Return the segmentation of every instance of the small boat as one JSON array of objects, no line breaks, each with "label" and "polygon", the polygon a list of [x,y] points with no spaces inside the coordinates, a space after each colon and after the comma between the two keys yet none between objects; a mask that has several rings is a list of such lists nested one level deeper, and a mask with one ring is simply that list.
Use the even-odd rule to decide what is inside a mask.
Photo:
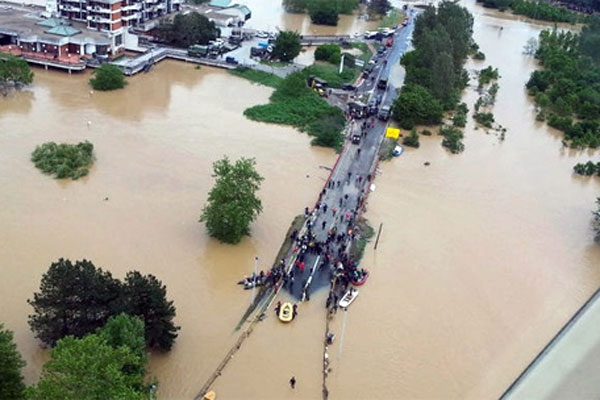
[{"label": "small boat", "polygon": [[355,286],[359,286],[363,285],[366,281],[369,275],[369,274],[368,270],[363,270],[361,278],[357,280],[351,280],[351,283]]},{"label": "small boat", "polygon": [[396,145],[393,150],[392,153],[393,156],[396,157],[400,156],[403,152],[403,147]]},{"label": "small boat", "polygon": [[203,396],[202,400],[215,400],[216,398],[216,393],[214,391],[210,391]]},{"label": "small boat", "polygon": [[279,319],[283,322],[290,322],[293,318],[293,307],[291,303],[287,302],[283,303],[280,309],[279,314]]},{"label": "small boat", "polygon": [[349,306],[356,298],[358,295],[358,290],[354,288],[350,288],[346,293],[340,300],[338,304],[340,307],[345,308]]}]

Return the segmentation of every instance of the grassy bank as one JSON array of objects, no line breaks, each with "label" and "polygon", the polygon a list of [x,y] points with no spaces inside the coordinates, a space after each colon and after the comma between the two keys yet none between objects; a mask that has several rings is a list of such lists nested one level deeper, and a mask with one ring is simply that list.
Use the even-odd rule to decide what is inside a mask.
[{"label": "grassy bank", "polygon": [[356,58],[363,60],[365,63],[370,60],[373,54],[369,47],[366,43],[362,42],[354,42],[349,45],[353,48],[359,49],[362,53],[361,55]]},{"label": "grassy bank", "polygon": [[239,67],[232,70],[227,70],[232,74],[239,77],[250,80],[250,81],[267,86],[275,88],[283,81],[283,79],[273,74],[261,71],[254,70],[246,67]]},{"label": "grassy bank", "polygon": [[381,20],[379,24],[379,28],[391,28],[400,25],[405,18],[405,14],[401,10],[397,9],[393,9],[385,16]]},{"label": "grassy bank", "polygon": [[311,69],[307,68],[291,74],[277,84],[276,89],[270,98],[270,103],[249,108],[244,111],[244,115],[252,120],[263,122],[291,125],[314,137],[311,143],[318,146],[329,147],[339,150],[343,142],[343,137],[341,133],[345,125],[345,118],[341,110],[330,105],[307,86],[306,79],[311,73]]},{"label": "grassy bank", "polygon": [[309,75],[314,75],[327,81],[330,87],[335,88],[339,88],[346,84],[353,84],[358,77],[362,70],[356,67],[349,67],[345,66],[342,73],[339,75],[339,66],[326,63],[318,62],[305,69]]},{"label": "grassy bank", "polygon": [[352,259],[359,263],[362,258],[367,244],[368,244],[375,234],[373,227],[369,223],[367,219],[361,217],[357,221],[357,227],[359,234],[358,240],[354,241],[350,250],[350,255]]}]

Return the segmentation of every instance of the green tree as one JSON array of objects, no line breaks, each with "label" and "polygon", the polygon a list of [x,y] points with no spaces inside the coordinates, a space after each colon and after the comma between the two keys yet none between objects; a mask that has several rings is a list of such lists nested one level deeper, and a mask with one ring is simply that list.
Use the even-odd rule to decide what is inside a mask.
[{"label": "green tree", "polygon": [[146,348],[145,335],[145,325],[143,319],[137,316],[133,316],[123,313],[110,317],[105,325],[97,330],[97,335],[100,337],[108,344],[114,348],[125,346],[129,348],[133,354],[137,356],[142,360],[146,360],[145,346]]},{"label": "green tree", "polygon": [[370,13],[375,14],[383,15],[387,13],[392,7],[389,1],[390,0],[371,0],[368,4],[367,8]]},{"label": "green tree", "polygon": [[398,97],[394,101],[392,107],[392,115],[399,123],[402,128],[407,129],[411,129],[416,124],[420,124],[431,125],[440,123],[441,121],[443,110],[441,103],[425,88],[421,86],[412,84],[408,84],[403,86]]},{"label": "green tree", "polygon": [[123,301],[125,305],[125,312],[130,315],[134,315],[143,319],[145,327],[145,337],[146,343],[149,347],[167,351],[170,350],[177,336],[177,332],[180,328],[174,325],[173,319],[177,313],[173,302],[166,299],[166,286],[152,274],[143,275],[136,271],[132,271],[127,273],[124,283],[123,292]]},{"label": "green tree", "polygon": [[159,26],[157,32],[158,37],[163,41],[169,44],[180,47],[188,47],[195,44],[206,44],[220,36],[220,31],[216,26],[214,22],[209,20],[206,16],[202,15],[197,12],[191,12],[187,14],[177,14],[171,23],[164,23]]},{"label": "green tree", "polygon": [[249,235],[251,222],[255,219],[262,210],[262,202],[255,194],[259,189],[262,178],[255,169],[255,159],[241,158],[232,164],[227,156],[213,163],[213,176],[216,180],[215,184],[209,193],[207,203],[204,207],[199,222],[205,222],[209,234],[223,242],[233,244],[238,243],[244,235]]},{"label": "green tree", "polygon": [[289,31],[284,31],[279,33],[275,42],[273,49],[272,56],[284,62],[289,62],[296,58],[300,52],[301,46],[300,36],[297,32]]},{"label": "green tree", "polygon": [[113,347],[97,335],[91,334],[79,339],[69,336],[60,340],[52,351],[50,360],[44,364],[40,379],[37,384],[28,389],[28,399],[35,400],[59,399],[64,400],[102,400],[106,399],[135,400],[150,399],[149,390],[145,390],[144,376],[137,371],[130,371],[130,365],[139,365],[142,361],[127,346]]},{"label": "green tree", "polygon": [[15,87],[17,88],[23,85],[28,85],[32,83],[34,75],[26,61],[21,58],[5,53],[0,53],[0,91],[3,95],[7,95],[10,87]]},{"label": "green tree", "polygon": [[13,341],[13,331],[5,330],[2,324],[0,324],[0,399],[20,400],[24,398],[24,391],[25,387],[23,383],[23,378],[21,369],[26,365],[17,349],[16,345]]},{"label": "green tree", "polygon": [[322,44],[317,47],[314,54],[315,60],[331,62],[330,63],[334,64],[339,64],[341,56],[341,49],[339,45],[335,44]]},{"label": "green tree", "polygon": [[104,64],[93,71],[93,77],[89,81],[90,85],[96,90],[106,91],[119,89],[124,87],[127,83],[125,79],[124,75],[119,67],[109,64]]},{"label": "green tree", "polygon": [[110,316],[116,314],[122,308],[120,300],[121,283],[108,272],[94,266],[90,261],[85,260],[73,262],[61,258],[50,266],[47,272],[43,275],[39,292],[35,293],[33,299],[28,301],[35,311],[29,318],[29,323],[33,331],[42,342],[52,346],[60,339],[68,335],[80,337],[92,332],[104,325]]},{"label": "green tree", "polygon": [[339,18],[337,5],[336,5],[335,1],[327,0],[309,0],[308,7],[308,11],[311,17],[311,21],[316,24],[335,26],[337,25]]}]

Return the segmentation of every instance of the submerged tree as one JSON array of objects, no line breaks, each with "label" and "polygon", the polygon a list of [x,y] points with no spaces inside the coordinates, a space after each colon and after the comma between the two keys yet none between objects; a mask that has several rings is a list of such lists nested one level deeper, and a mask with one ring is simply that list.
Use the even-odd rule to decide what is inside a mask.
[{"label": "submerged tree", "polygon": [[93,77],[89,81],[90,85],[96,90],[106,91],[124,88],[127,83],[123,73],[119,67],[109,64],[103,64],[93,72]]},{"label": "submerged tree", "polygon": [[18,88],[23,85],[28,85],[32,83],[33,79],[33,73],[26,61],[21,58],[5,53],[0,53],[0,91],[3,95],[7,95],[10,87]]},{"label": "submerged tree", "polygon": [[310,0],[308,4],[308,11],[310,15],[312,22],[316,24],[335,26],[337,25],[339,18],[338,12],[338,8],[335,2],[330,0]]},{"label": "submerged tree", "polygon": [[24,399],[24,391],[25,387],[23,383],[23,377],[21,371],[25,364],[20,354],[17,350],[16,345],[13,340],[13,334],[10,330],[5,330],[2,324],[0,324],[0,399],[6,399],[17,400]]},{"label": "submerged tree", "polygon": [[246,235],[250,234],[250,224],[262,210],[262,202],[256,195],[263,179],[255,169],[255,159],[240,158],[233,165],[227,156],[213,163],[213,175],[216,179],[215,184],[209,193],[207,203],[204,207],[199,222],[205,222],[209,234],[223,242],[233,244],[238,243]]}]

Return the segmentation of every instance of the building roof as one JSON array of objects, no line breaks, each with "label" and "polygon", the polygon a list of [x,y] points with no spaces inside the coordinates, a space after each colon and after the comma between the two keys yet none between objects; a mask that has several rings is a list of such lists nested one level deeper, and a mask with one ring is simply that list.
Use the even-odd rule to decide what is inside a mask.
[{"label": "building roof", "polygon": [[81,31],[70,26],[64,25],[58,25],[44,32],[48,33],[61,36],[72,36],[81,33]]},{"label": "building roof", "polygon": [[231,0],[211,0],[210,2],[210,6],[221,8],[226,8],[230,6]]},{"label": "building roof", "polygon": [[245,17],[247,17],[251,15],[251,13],[250,9],[246,6],[243,5],[239,5],[235,7],[237,8],[243,13]]},{"label": "building roof", "polygon": [[64,20],[57,18],[48,18],[37,23],[37,25],[53,28],[57,26],[64,25],[69,25]]}]

